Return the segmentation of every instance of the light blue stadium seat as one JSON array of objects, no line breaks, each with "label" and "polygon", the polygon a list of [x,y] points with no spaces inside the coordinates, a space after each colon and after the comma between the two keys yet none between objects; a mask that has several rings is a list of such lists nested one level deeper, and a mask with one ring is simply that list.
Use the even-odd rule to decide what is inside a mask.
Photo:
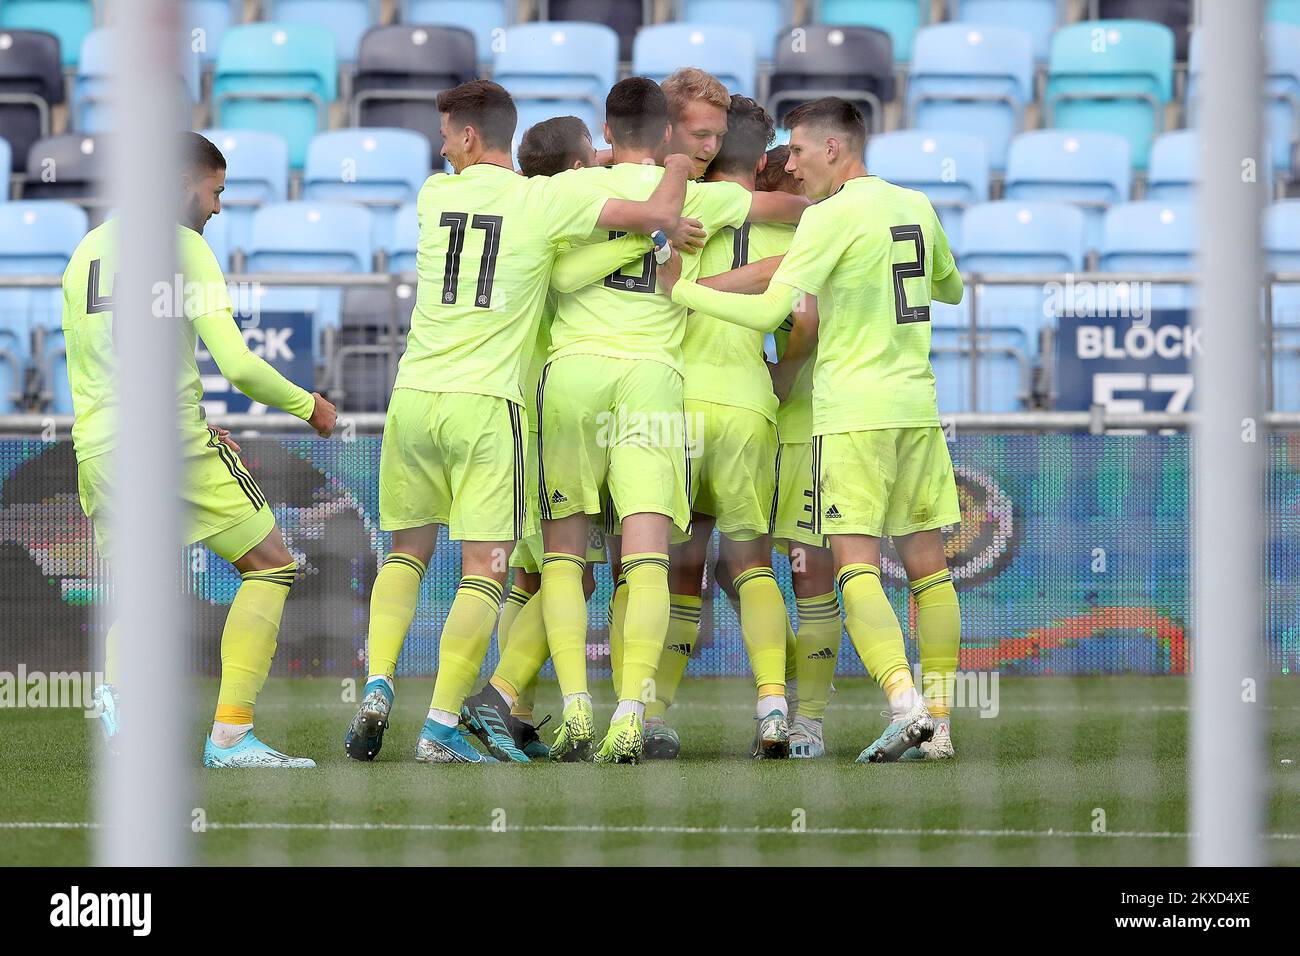
[{"label": "light blue stadium seat", "polygon": [[713,24],[751,35],[757,56],[761,61],[769,62],[773,59],[776,36],[791,20],[791,10],[785,0],[677,0],[675,20],[682,23]]},{"label": "light blue stadium seat", "polygon": [[[265,205],[254,213],[246,266],[248,272],[371,272],[373,261],[371,213],[365,207],[343,202],[292,201]],[[313,314],[313,324],[318,342],[325,334],[325,329],[338,329],[341,298],[339,286],[309,286],[305,287],[267,287],[260,300],[263,311],[301,311]]]},{"label": "light blue stadium seat", "polygon": [[5,0],[0,5],[0,28],[38,30],[54,34],[59,39],[62,63],[66,67],[76,67],[82,42],[95,25],[95,9],[93,0]]},{"label": "light blue stadium seat", "polygon": [[0,136],[0,186],[0,201],[6,201],[10,198],[12,166],[12,152],[9,142]]},{"label": "light blue stadium seat", "polygon": [[[1272,288],[1274,339],[1274,408],[1285,411],[1300,411],[1300,284],[1275,284]],[[1300,272],[1300,198],[1276,202],[1264,212],[1264,248],[1267,255],[1268,272]]]},{"label": "light blue stadium seat", "polygon": [[1196,130],[1179,130],[1160,135],[1154,140],[1149,163],[1146,198],[1165,202],[1172,201],[1189,201],[1194,198],[1196,187],[1201,177],[1201,166],[1199,134]]},{"label": "light blue stadium seat", "polygon": [[[74,81],[71,102],[71,128],[87,133],[110,133],[114,128],[111,102],[114,80],[112,64],[115,56],[113,29],[99,28],[88,33],[83,41],[77,74]],[[195,103],[201,96],[201,63],[195,56],[183,55],[178,59],[183,72],[177,79],[177,119],[187,126]]]},{"label": "light blue stadium seat", "polygon": [[1033,99],[1034,63],[1030,36],[1015,27],[978,24],[942,24],[924,28],[917,34],[907,92],[910,125],[920,129],[967,133],[984,139],[992,168],[1000,171],[1005,165],[1007,144],[1022,127],[1025,104]]},{"label": "light blue stadium seat", "polygon": [[309,24],[274,24],[260,23],[231,27],[222,42],[213,83],[213,116],[215,124],[229,128],[260,130],[280,134],[289,143],[290,166],[301,169],[310,139],[328,123],[328,104],[337,97],[337,66],[334,36],[325,28]]},{"label": "light blue stadium seat", "polygon": [[1113,204],[1128,201],[1131,191],[1131,172],[1128,141],[1118,134],[1094,131],[1038,130],[1022,134],[1012,141],[1009,152],[1003,194],[1006,199],[1065,201],[1079,206],[1085,214],[1087,249],[1098,249],[1100,244],[1104,209]]},{"label": "light blue stadium seat", "polygon": [[409,202],[398,209],[394,225],[393,237],[388,247],[389,257],[389,271],[394,273],[415,271],[419,234],[417,205]]},{"label": "light blue stadium seat", "polygon": [[[31,200],[0,203],[0,275],[36,275],[61,276],[72,253],[88,228],[87,214],[80,207],[66,202]],[[10,358],[0,357],[0,406],[15,410],[11,394],[20,387],[22,374],[28,363],[40,358],[30,354],[33,331],[40,329],[47,339],[62,326],[62,292],[58,284],[47,288],[0,288],[0,351],[9,353]],[[71,412],[69,400],[65,411]]]},{"label": "light blue stadium seat", "polygon": [[635,36],[633,47],[632,73],[661,82],[676,69],[683,66],[696,66],[713,74],[732,92],[751,97],[756,96],[756,60],[752,37],[745,32],[707,24],[663,24],[644,27]]},{"label": "light blue stadium seat", "polygon": [[1300,25],[1300,0],[1269,0],[1266,12],[1266,20],[1273,22]]},{"label": "light blue stadium seat", "polygon": [[374,248],[387,248],[392,237],[396,212],[401,204],[415,201],[420,189],[432,170],[431,146],[426,136],[404,129],[367,128],[335,130],[319,134],[310,144],[303,179],[303,198],[312,201],[333,200],[362,203],[371,209],[373,229],[372,242]]},{"label": "light blue stadium seat", "polygon": [[285,201],[288,197],[289,166],[288,145],[278,134],[253,130],[207,129],[201,133],[215,144],[227,160],[226,189],[221,197],[222,207],[220,218],[228,220],[229,250],[246,249],[251,235],[252,216],[258,206],[268,203]]},{"label": "light blue stadium seat", "polygon": [[272,22],[319,24],[329,27],[336,40],[335,52],[339,63],[355,63],[362,35],[373,25],[372,15],[378,12],[372,0],[262,0],[262,18]]},{"label": "light blue stadium seat", "polygon": [[820,0],[814,14],[816,22],[826,24],[867,26],[883,30],[891,36],[896,62],[906,63],[911,59],[913,42],[918,30],[929,21],[930,5],[929,0],[875,0],[866,4],[858,0]]},{"label": "light blue stadium seat", "polygon": [[[221,212],[208,220],[204,227],[202,235],[212,250],[223,272],[231,272],[231,253],[237,246],[232,240],[232,230],[231,209],[223,205]],[[251,220],[251,209],[246,209]]]},{"label": "light blue stadium seat", "polygon": [[[1198,235],[1195,207],[1189,202],[1145,200],[1112,206],[1106,213],[1099,262],[1099,270],[1110,272],[1190,272],[1195,270]],[[1190,309],[1194,303],[1193,289],[1187,286],[1152,285],[1150,306],[1157,309]]]},{"label": "light blue stadium seat", "polygon": [[[191,47],[198,45],[196,52],[203,66],[209,66],[215,63],[222,39],[229,28],[241,22],[243,11],[243,0],[184,0],[182,15],[182,24]],[[200,31],[196,36],[195,31]]]},{"label": "light blue stadium seat", "polygon": [[951,20],[984,25],[1013,25],[1028,32],[1031,37],[1034,57],[1040,62],[1048,59],[1052,34],[1061,22],[1063,3],[1059,0],[951,0],[948,4]]},{"label": "light blue stadium seat", "polygon": [[586,121],[595,142],[601,141],[605,97],[617,79],[618,39],[617,32],[602,24],[567,22],[538,22],[509,27],[495,59],[493,78],[511,92],[515,100],[519,116],[513,145],[515,150],[525,131],[537,122],[559,115],[574,115]]},{"label": "light blue stadium seat", "polygon": [[951,248],[960,247],[962,212],[971,205],[987,201],[989,197],[989,166],[985,144],[981,139],[967,134],[910,130],[901,130],[869,138],[867,153],[868,172],[895,184],[925,192],[939,216]]},{"label": "light blue stadium seat", "polygon": [[[971,207],[964,217],[961,243],[956,258],[962,272],[994,276],[1037,273],[1063,273],[1080,271],[1084,263],[1086,228],[1083,212],[1072,204],[1043,201],[1000,200]],[[1041,330],[1051,325],[1052,288],[1040,281],[1020,286],[983,286],[977,323],[982,349],[994,352],[988,361],[999,361],[1008,368],[1013,360],[1017,369],[1020,394],[1026,389],[1027,379],[1039,357]],[[936,316],[932,311],[932,321],[945,328],[955,317],[950,309]],[[981,380],[986,383],[1000,376],[984,373],[984,361],[980,362]],[[969,308],[972,296],[969,290],[963,304]]]},{"label": "light blue stadium seat", "polygon": [[469,30],[475,37],[479,62],[491,62],[495,51],[494,42],[503,38],[505,30],[512,25],[516,2],[504,0],[401,0],[399,11],[400,22],[409,24],[455,26]]},{"label": "light blue stadium seat", "polygon": [[1174,32],[1162,24],[1129,20],[1110,20],[1078,23],[1058,30],[1053,36],[1048,80],[1044,101],[1046,125],[1062,129],[1115,131],[1128,139],[1135,168],[1146,169],[1152,136],[1162,128],[1165,108],[1173,93]]},{"label": "light blue stadium seat", "polygon": [[[1264,40],[1266,62],[1264,92],[1265,124],[1268,148],[1267,162],[1274,171],[1293,177],[1300,171],[1295,168],[1295,149],[1300,133],[1300,26],[1283,23],[1266,24]],[[1195,126],[1198,120],[1200,92],[1202,81],[1202,35],[1199,29],[1193,31],[1190,38],[1187,89],[1187,126]]]}]

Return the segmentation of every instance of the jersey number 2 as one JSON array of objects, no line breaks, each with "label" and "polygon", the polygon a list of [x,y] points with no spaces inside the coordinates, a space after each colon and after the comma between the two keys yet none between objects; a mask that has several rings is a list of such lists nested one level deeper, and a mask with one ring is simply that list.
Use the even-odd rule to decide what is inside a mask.
[{"label": "jersey number 2", "polygon": [[[604,286],[616,290],[643,293],[654,293],[656,289],[657,266],[653,251],[646,253],[641,260],[641,273],[637,275],[626,274],[621,269],[605,277],[603,282]],[[609,239],[614,240],[627,234],[623,232],[609,231]]]},{"label": "jersey number 2", "polygon": [[924,277],[925,248],[923,234],[920,226],[915,224],[891,226],[891,236],[895,242],[912,241],[915,249],[915,260],[908,262],[900,262],[892,264],[892,274],[897,324],[904,324],[930,321],[930,306],[911,306],[907,304],[904,283],[906,279]]},{"label": "jersey number 2", "polygon": [[454,212],[444,212],[440,218],[440,225],[452,229],[445,259],[444,281],[441,300],[443,304],[456,304],[461,259],[467,225],[484,230],[485,235],[474,305],[481,308],[489,308],[495,270],[500,246],[503,221],[503,216],[474,215],[471,220],[468,213]]}]

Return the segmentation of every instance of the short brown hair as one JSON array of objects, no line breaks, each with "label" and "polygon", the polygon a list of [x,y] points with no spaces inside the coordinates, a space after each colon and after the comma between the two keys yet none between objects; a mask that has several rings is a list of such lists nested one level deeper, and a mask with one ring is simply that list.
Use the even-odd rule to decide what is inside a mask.
[{"label": "short brown hair", "polygon": [[461,126],[473,126],[484,144],[492,148],[510,150],[517,123],[517,110],[509,93],[500,85],[492,81],[476,79],[439,93],[436,100],[438,111],[448,115],[451,123]]},{"label": "short brown hair", "polygon": [[853,149],[862,152],[866,142],[866,128],[863,115],[856,105],[842,98],[827,96],[795,107],[786,117],[784,123],[785,128],[792,130],[799,126],[815,127],[838,135]]},{"label": "short brown hair", "polygon": [[573,167],[575,162],[587,159],[584,142],[590,144],[591,136],[588,126],[579,118],[571,115],[552,118],[535,124],[525,132],[518,150],[518,160],[521,172],[526,176],[545,175],[555,175]]},{"label": "short brown hair", "polygon": [[758,191],[771,192],[784,192],[796,195],[802,195],[802,185],[794,176],[784,170],[789,160],[790,151],[788,145],[778,145],[766,152],[767,162],[756,178],[755,187]]},{"label": "short brown hair", "polygon": [[606,120],[614,143],[619,146],[641,148],[655,148],[663,139],[668,123],[668,107],[664,92],[653,80],[645,77],[628,77],[612,86],[606,100]]},{"label": "short brown hair", "polygon": [[714,75],[695,67],[684,67],[676,70],[660,83],[668,102],[669,121],[675,121],[681,117],[689,103],[698,100],[703,100],[725,111],[730,107],[730,96],[726,87]]},{"label": "short brown hair", "polygon": [[711,165],[714,170],[734,174],[751,175],[775,134],[775,124],[773,118],[764,108],[751,98],[736,94],[731,96],[728,112],[727,132]]},{"label": "short brown hair", "polygon": [[226,159],[217,146],[199,133],[191,131],[185,131],[180,134],[180,154],[182,170],[186,172],[201,172],[208,173],[227,169]]}]

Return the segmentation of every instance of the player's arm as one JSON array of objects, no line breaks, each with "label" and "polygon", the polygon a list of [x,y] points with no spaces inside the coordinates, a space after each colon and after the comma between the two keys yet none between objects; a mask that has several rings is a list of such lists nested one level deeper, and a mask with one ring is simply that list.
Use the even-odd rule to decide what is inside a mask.
[{"label": "player's arm", "polygon": [[194,320],[195,328],[222,374],[232,385],[255,402],[281,409],[311,424],[322,437],[328,437],[334,427],[337,412],[333,405],[317,393],[309,393],[287,379],[261,358],[250,352],[229,308],[204,315]]},{"label": "player's arm", "polygon": [[771,256],[719,274],[697,280],[700,285],[723,292],[754,294],[764,292],[784,256]]},{"label": "player's arm", "polygon": [[931,291],[933,299],[946,304],[959,304],[963,298],[964,287],[960,272],[955,268],[943,278],[933,281]]},{"label": "player's arm", "polygon": [[753,192],[748,218],[748,222],[771,222],[797,224],[805,211],[812,203],[805,197],[781,192]]},{"label": "player's arm", "polygon": [[665,170],[659,183],[646,201],[607,199],[597,221],[597,228],[649,235],[660,230],[671,235],[677,228],[686,194],[686,183],[692,168],[690,160],[682,154],[672,154],[665,159]]},{"label": "player's arm", "polygon": [[749,329],[766,333],[774,331],[793,310],[794,304],[801,294],[798,289],[780,282],[771,282],[765,291],[758,294],[747,294],[721,291],[690,281],[680,279],[680,256],[674,251],[672,259],[657,269],[658,290],[670,296],[673,302]]},{"label": "player's arm", "polygon": [[783,353],[778,363],[771,367],[774,390],[778,398],[783,402],[788,398],[794,382],[816,348],[819,320],[816,297],[804,295],[793,311],[793,325]]},{"label": "player's arm", "polygon": [[931,206],[930,213],[933,218],[934,234],[932,260],[933,277],[931,283],[931,299],[948,304],[958,304],[962,300],[964,289],[960,273],[956,266],[946,234],[938,217]]},{"label": "player's arm", "polygon": [[572,292],[598,281],[617,271],[623,266],[641,257],[653,248],[652,239],[642,235],[628,235],[614,240],[589,244],[560,254],[555,258],[550,277],[550,286],[563,293]]}]

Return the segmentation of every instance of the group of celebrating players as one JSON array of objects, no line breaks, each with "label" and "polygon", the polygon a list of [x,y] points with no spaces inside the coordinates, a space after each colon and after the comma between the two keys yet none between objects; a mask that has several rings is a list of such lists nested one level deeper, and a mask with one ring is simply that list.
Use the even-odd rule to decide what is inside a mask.
[{"label": "group of celebrating players", "polygon": [[[637,76],[616,83],[605,101],[607,156],[597,154],[585,123],[569,116],[531,126],[511,157],[518,114],[507,90],[481,79],[438,94],[445,157],[456,175],[431,175],[418,196],[417,297],[382,436],[379,522],[393,537],[371,593],[366,690],[343,741],[349,758],[374,760],[390,722],[396,665],[442,525],[460,546],[462,576],[440,635],[438,678],[414,756],[425,763],[551,760],[626,763],[677,757],[682,743],[666,719],[698,635],[705,565],[714,528],[721,536],[715,577],[737,610],[756,685],[754,758],[823,757],[823,723],[844,622],[865,667],[886,693],[891,720],[858,762],[951,758],[950,714],[961,621],[939,529],[961,519],[929,358],[931,301],[960,302],[963,283],[927,197],[866,174],[864,118],[852,103],[828,96],[788,114],[789,146],[772,149],[774,121],[762,107],[697,68],[683,68],[660,84]],[[225,162],[212,143],[187,133],[180,249],[184,277],[210,290],[185,312],[186,375],[181,388],[190,535],[236,565],[243,579],[222,633],[222,686],[205,766],[313,767],[270,747],[251,734],[254,702],[266,679],[295,565],[231,436],[202,422],[193,338],[201,335],[223,374],[250,397],[298,415],[328,436],[336,415],[328,400],[290,384],[244,347],[202,226],[219,209]],[[111,298],[101,293],[116,253],[112,220],[83,239],[64,277],[66,333],[82,504],[107,550],[105,426],[111,407]],[[587,602],[595,587],[591,563],[610,561],[609,647],[618,703],[599,739],[587,678]],[[880,582],[880,539],[892,536],[914,597],[923,687],[915,687],[899,623]],[[541,741],[533,714],[536,679],[549,657],[564,701],[552,743]],[[771,565],[774,542],[790,559],[799,627],[793,629]],[[119,727],[112,630],[100,714],[110,740]],[[495,630],[501,658],[486,686],[472,693]],[[766,362],[766,334],[775,334],[780,362]]]}]

